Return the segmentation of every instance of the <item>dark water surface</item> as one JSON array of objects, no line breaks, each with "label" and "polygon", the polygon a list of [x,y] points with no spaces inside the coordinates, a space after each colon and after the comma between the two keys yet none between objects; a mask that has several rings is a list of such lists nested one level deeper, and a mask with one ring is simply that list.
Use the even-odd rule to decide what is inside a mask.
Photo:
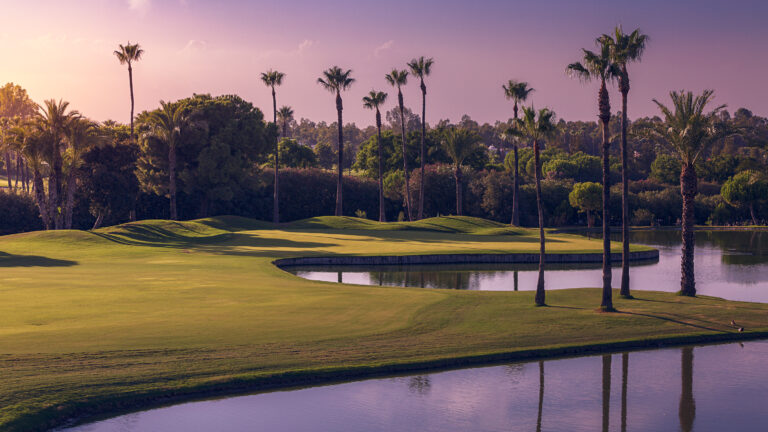
[{"label": "dark water surface", "polygon": [[[307,279],[368,285],[399,286],[476,290],[535,290],[537,275],[537,265],[479,265],[384,266],[314,266],[286,267],[285,270]],[[734,300],[768,302],[768,231],[698,231],[696,235],[695,271],[698,293]],[[680,290],[680,232],[672,230],[631,232],[632,243],[650,245],[660,250],[658,262],[638,262],[631,265],[630,277],[632,289],[674,292]],[[549,265],[545,275],[546,289],[558,289],[601,286],[601,263],[588,265]],[[621,269],[619,263],[614,263],[613,276],[614,287],[620,286]]]},{"label": "dark water surface", "polygon": [[349,383],[194,402],[130,414],[70,429],[79,432],[190,431],[288,431],[292,432],[317,431],[414,431],[425,432],[494,431],[768,431],[768,341],[751,342],[666,349],[465,369],[419,375],[359,381]]}]

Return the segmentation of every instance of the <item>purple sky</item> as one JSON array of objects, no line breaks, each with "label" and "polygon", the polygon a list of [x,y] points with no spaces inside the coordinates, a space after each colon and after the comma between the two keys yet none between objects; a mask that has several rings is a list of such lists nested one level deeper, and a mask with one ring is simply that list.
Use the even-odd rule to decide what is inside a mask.
[{"label": "purple sky", "polygon": [[[259,82],[259,73],[271,67],[287,73],[284,85],[278,89],[278,105],[292,105],[297,118],[335,121],[334,98],[315,83],[322,70],[335,64],[352,70],[357,81],[345,95],[345,120],[364,125],[372,123],[373,113],[362,108],[361,97],[373,88],[394,93],[382,76],[394,67],[402,68],[413,57],[422,55],[435,57],[434,71],[428,79],[427,122],[447,118],[456,121],[464,113],[481,122],[511,117],[511,104],[502,97],[501,84],[511,78],[528,81],[536,90],[531,101],[538,107],[549,106],[563,119],[587,121],[596,117],[596,84],[582,84],[564,74],[566,64],[579,59],[580,47],[592,48],[594,38],[621,23],[627,31],[639,27],[652,38],[642,63],[631,66],[630,118],[658,113],[651,98],[665,99],[669,89],[715,89],[718,103],[728,103],[731,112],[742,105],[761,115],[768,115],[768,56],[765,49],[768,42],[768,2],[740,0],[724,1],[699,0],[593,1],[552,0],[530,1],[390,1],[294,0],[270,1],[218,0],[80,0],[76,2],[4,0],[4,24],[0,28],[0,81],[22,84],[36,101],[53,98],[69,100],[74,108],[95,119],[128,122],[129,100],[126,71],[111,53],[120,42],[139,41],[147,54],[134,68],[137,111],[156,107],[160,99],[173,100],[197,93],[237,93],[271,114],[270,92]],[[414,81],[405,90],[405,103],[416,111],[420,110],[420,91]],[[611,93],[614,112],[621,104],[614,86]]]}]

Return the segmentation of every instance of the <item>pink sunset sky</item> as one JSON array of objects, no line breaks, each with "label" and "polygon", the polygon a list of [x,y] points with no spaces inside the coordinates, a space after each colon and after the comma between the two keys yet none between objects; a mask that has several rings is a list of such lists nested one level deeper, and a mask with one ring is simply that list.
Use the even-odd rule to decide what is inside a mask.
[{"label": "pink sunset sky", "polygon": [[[60,97],[94,120],[129,121],[128,73],[111,52],[121,43],[138,41],[147,53],[134,69],[137,112],[157,107],[159,100],[175,100],[196,93],[236,93],[271,114],[271,94],[259,79],[259,73],[271,68],[286,72],[286,80],[278,90],[278,105],[292,105],[296,118],[335,121],[334,99],[315,82],[323,70],[333,65],[351,69],[357,81],[345,95],[345,122],[370,125],[374,115],[361,107],[361,97],[373,88],[393,93],[383,75],[394,67],[403,68],[409,59],[422,55],[435,58],[434,72],[428,79],[427,122],[448,118],[456,122],[464,113],[481,122],[509,119],[512,105],[504,99],[500,85],[510,78],[527,81],[536,89],[532,101],[537,107],[550,106],[562,119],[589,120],[596,118],[596,84],[582,84],[564,74],[566,64],[579,59],[580,47],[592,48],[594,38],[621,23],[627,31],[639,27],[652,38],[642,63],[631,66],[630,118],[658,113],[651,98],[665,99],[669,89],[716,89],[717,103],[727,103],[731,111],[743,106],[761,115],[768,115],[768,58],[766,54],[768,2],[740,0],[726,2],[705,0],[589,1],[546,0],[538,1],[357,1],[131,0],[29,1],[3,0],[4,21],[0,31],[0,82],[12,81],[26,88],[35,101]],[[405,103],[416,111],[420,111],[420,91],[415,81],[405,89]],[[620,106],[615,86],[611,94],[614,111]]]}]

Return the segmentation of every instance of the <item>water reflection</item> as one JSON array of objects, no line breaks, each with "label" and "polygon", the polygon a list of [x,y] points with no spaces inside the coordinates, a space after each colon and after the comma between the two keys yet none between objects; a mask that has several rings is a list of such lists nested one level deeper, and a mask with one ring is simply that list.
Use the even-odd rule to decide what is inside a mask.
[{"label": "water reflection", "polygon": [[[321,266],[287,267],[287,271],[309,279],[371,285],[473,290],[536,290],[537,265],[512,265],[472,264],[467,265],[395,266]],[[722,297],[733,300],[768,302],[768,231],[698,231],[696,235],[696,267],[697,289],[700,294]],[[654,246],[660,250],[659,261],[633,263],[631,269],[632,290],[650,289],[673,292],[679,290],[680,266],[680,232],[672,230],[633,231],[632,242]],[[601,263],[575,265],[571,264],[547,265],[545,277],[547,289],[559,289],[601,286]],[[613,279],[620,282],[621,268],[615,264]]]},{"label": "water reflection", "polygon": [[[765,407],[768,396],[768,372],[763,364],[768,352],[768,341],[689,347],[513,364],[380,379],[190,403],[131,414],[76,428],[79,432],[184,430],[190,432],[215,430],[242,431],[264,430],[275,431],[411,431],[430,432],[522,430],[553,431],[658,431],[675,430],[690,431],[763,430],[768,418]],[[696,354],[696,372],[694,368],[694,350]]]}]

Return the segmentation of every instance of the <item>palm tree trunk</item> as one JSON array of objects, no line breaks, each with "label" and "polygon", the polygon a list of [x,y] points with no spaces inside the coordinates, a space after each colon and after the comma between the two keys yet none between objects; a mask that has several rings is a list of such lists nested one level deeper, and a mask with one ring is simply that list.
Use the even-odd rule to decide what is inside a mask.
[{"label": "palm tree trunk", "polygon": [[629,246],[629,197],[628,184],[629,180],[628,171],[627,115],[627,102],[629,87],[628,79],[626,76],[620,82],[622,98],[621,135],[622,179],[622,272],[620,296],[624,298],[631,298],[630,287]]},{"label": "palm tree trunk", "polygon": [[[279,223],[279,184],[278,186],[279,178],[279,137],[275,136],[274,159],[275,166],[274,169],[274,179],[273,202],[273,223]],[[273,107],[273,123],[277,128],[276,92],[273,85],[272,89]]]},{"label": "palm tree trunk", "polygon": [[135,145],[134,128],[134,94],[132,76],[132,67],[130,61],[128,64],[129,80],[130,94],[131,102],[130,125],[130,134],[131,140]]},{"label": "palm tree trunk", "polygon": [[378,182],[379,204],[379,222],[385,222],[386,220],[384,204],[383,185],[383,148],[381,138],[381,115],[377,106],[376,111],[377,140],[378,148]]},{"label": "palm tree trunk", "polygon": [[694,200],[697,193],[697,177],[693,164],[687,163],[683,163],[681,174],[682,214],[682,247],[681,270],[681,289],[680,294],[686,296],[696,296],[694,268],[694,250],[695,246],[694,229]]},{"label": "palm tree trunk", "polygon": [[461,167],[457,164],[454,169],[454,173],[456,193],[456,204],[457,216],[462,216],[462,196],[461,173]]},{"label": "palm tree trunk", "polygon": [[536,191],[540,244],[540,250],[538,274],[535,302],[536,306],[545,306],[544,268],[545,262],[545,244],[544,221],[541,187],[541,170],[539,145],[536,139],[533,143],[534,151],[535,173]]},{"label": "palm tree trunk", "polygon": [[51,223],[49,209],[46,200],[43,178],[39,171],[35,168],[33,178],[33,188],[39,212],[45,228],[47,230],[51,230]]},{"label": "palm tree trunk", "polygon": [[609,132],[610,110],[609,98],[605,82],[603,79],[599,94],[600,119],[602,128],[602,178],[603,182],[602,203],[602,221],[603,253],[602,276],[603,281],[601,309],[605,311],[613,311],[611,279],[612,275],[611,270],[610,227],[610,164],[609,160],[610,144]]},{"label": "palm tree trunk", "polygon": [[9,151],[5,151],[5,160],[6,174],[8,186],[9,191],[12,190],[12,173],[11,162],[10,153]]},{"label": "palm tree trunk", "polygon": [[405,183],[405,197],[408,220],[411,221],[413,220],[409,179],[410,175],[407,162],[406,145],[406,128],[404,116],[404,106],[402,92],[398,89],[398,98],[401,122],[402,140],[402,148]]},{"label": "palm tree trunk", "polygon": [[50,216],[55,230],[61,229],[60,199],[62,192],[61,188],[62,170],[62,160],[58,135],[58,133],[54,133],[53,156],[52,155],[53,162],[52,173],[49,177],[49,191],[48,204]]},{"label": "palm tree trunk", "polygon": [[[514,161],[514,175],[512,209],[512,217],[511,226],[519,226],[519,173],[518,150],[517,142],[513,143]],[[516,101],[513,108],[514,112],[514,116],[515,124],[518,118],[518,107]]]},{"label": "palm tree trunk", "polygon": [[422,77],[421,81],[422,99],[422,120],[420,152],[420,187],[419,196],[418,219],[421,220],[424,216],[423,212],[425,196],[425,187],[424,183],[426,158],[425,145],[426,122],[425,119],[426,93],[426,87]]},{"label": "palm tree trunk", "polygon": [[67,181],[66,185],[67,189],[66,194],[66,199],[64,221],[64,225],[65,229],[72,229],[72,216],[74,203],[75,183],[75,176],[74,174],[75,168],[71,167],[67,177]]},{"label": "palm tree trunk", "polygon": [[344,145],[343,140],[343,134],[342,111],[343,110],[342,99],[338,91],[336,97],[338,132],[338,170],[336,200],[335,216],[343,216],[342,199],[343,166],[343,149]]},{"label": "palm tree trunk", "polygon": [[170,208],[170,220],[178,220],[177,209],[176,172],[176,152],[175,143],[171,142],[169,146],[169,186]]},{"label": "palm tree trunk", "polygon": [[586,210],[587,222],[588,228],[592,228],[593,226],[593,217],[591,211],[592,210]]}]

